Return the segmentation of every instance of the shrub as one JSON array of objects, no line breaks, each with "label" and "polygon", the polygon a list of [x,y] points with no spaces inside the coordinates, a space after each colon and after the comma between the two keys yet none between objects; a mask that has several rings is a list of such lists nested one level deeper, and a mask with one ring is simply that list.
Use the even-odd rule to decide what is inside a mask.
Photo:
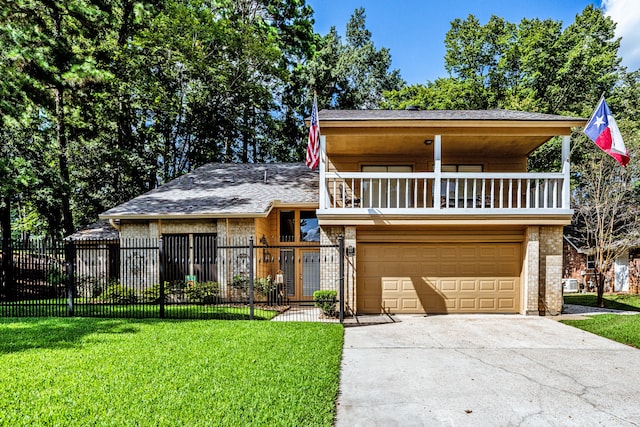
[{"label": "shrub", "polygon": [[109,285],[105,287],[102,297],[108,302],[124,304],[129,303],[133,303],[137,302],[137,297],[133,289],[127,287],[120,284],[116,282]]},{"label": "shrub", "polygon": [[275,290],[276,286],[272,280],[271,275],[266,276],[268,277],[263,278],[259,278],[254,281],[254,291],[264,296],[268,296],[269,293]]},{"label": "shrub", "polygon": [[68,276],[62,271],[62,267],[57,265],[51,265],[47,274],[47,280],[51,286],[56,286],[65,285],[68,280]]},{"label": "shrub", "polygon": [[337,313],[336,307],[337,303],[337,291],[333,290],[316,290],[313,295],[314,303],[315,307],[320,308],[325,316],[331,317],[335,317]]},{"label": "shrub", "polygon": [[248,289],[249,285],[249,281],[247,276],[243,275],[235,275],[232,280],[231,287],[232,287],[236,289],[244,290]]},{"label": "shrub", "polygon": [[[142,293],[142,301],[145,303],[156,304],[160,304],[160,284],[156,284],[143,290]],[[168,299],[167,286],[168,288],[168,281],[165,285],[165,292],[164,299],[166,303]]]},{"label": "shrub", "polygon": [[220,291],[220,285],[216,282],[198,282],[187,285],[185,292],[190,301],[196,303],[203,303],[208,304],[215,303],[219,295]]}]

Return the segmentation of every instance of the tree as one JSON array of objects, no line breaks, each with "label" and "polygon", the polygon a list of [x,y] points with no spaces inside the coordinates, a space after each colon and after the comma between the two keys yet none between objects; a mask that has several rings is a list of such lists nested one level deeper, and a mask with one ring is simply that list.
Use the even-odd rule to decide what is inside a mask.
[{"label": "tree", "polygon": [[71,195],[69,138],[70,134],[68,111],[69,93],[85,84],[89,80],[99,79],[101,71],[95,67],[95,59],[92,54],[106,17],[111,11],[107,4],[99,0],[68,0],[61,2],[18,0],[2,5],[2,33],[6,36],[5,41],[21,67],[14,83],[33,103],[40,106],[38,113],[42,118],[42,130],[52,130],[55,140],[57,178],[54,183],[62,219],[62,230],[66,235],[74,231]]},{"label": "tree", "polygon": [[310,88],[318,91],[318,102],[320,106],[343,109],[367,109],[379,108],[384,102],[384,93],[401,89],[405,83],[401,78],[399,70],[391,70],[391,56],[389,50],[385,48],[377,49],[373,42],[371,33],[366,27],[366,15],[363,7],[355,10],[347,25],[346,32],[346,42],[343,43],[335,28],[319,41],[319,48],[313,58],[307,65],[302,77],[306,79]]},{"label": "tree", "polygon": [[574,193],[574,204],[576,211],[573,222],[573,227],[586,249],[587,253],[593,256],[598,306],[603,307],[603,295],[606,283],[614,283],[611,270],[615,260],[639,240],[640,233],[638,227],[638,195],[633,188],[634,177],[631,170],[624,169],[610,158],[602,159],[602,153],[592,152],[587,160],[580,167],[579,173],[582,178]]},{"label": "tree", "polygon": [[471,14],[465,20],[455,19],[445,37],[445,67],[450,76],[399,92],[386,93],[388,108],[399,108],[411,104],[427,109],[451,108],[460,109],[510,109],[545,113],[587,116],[602,92],[611,93],[617,80],[619,39],[614,38],[615,23],[599,9],[590,4],[563,31],[561,22],[552,20],[524,19],[517,25],[493,15],[484,26]]}]

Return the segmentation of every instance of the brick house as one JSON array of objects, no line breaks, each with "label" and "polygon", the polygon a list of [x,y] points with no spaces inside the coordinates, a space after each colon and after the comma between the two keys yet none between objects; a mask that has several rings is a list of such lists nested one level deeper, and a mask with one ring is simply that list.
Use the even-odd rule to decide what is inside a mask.
[{"label": "brick house", "polygon": [[[446,111],[323,110],[318,114],[322,130],[320,172],[307,170],[303,164],[209,164],[100,215],[118,227],[122,237],[144,237],[179,236],[194,249],[207,235],[223,241],[243,237],[280,245],[279,259],[290,259],[296,296],[304,297],[317,288],[334,287],[337,270],[309,267],[314,260],[322,265],[323,251],[312,245],[333,245],[341,234],[345,238],[347,273],[345,280],[347,309],[359,313],[494,313],[557,314],[562,310],[563,226],[570,224],[569,155],[571,128],[586,124],[582,118],[499,110],[485,111]],[[561,170],[550,173],[527,173],[527,155],[556,136],[562,138]]]},{"label": "brick house", "polygon": [[[571,227],[566,227],[563,238],[563,279],[573,279],[577,281],[579,285],[579,290],[591,291],[595,290],[595,280],[593,276],[593,260],[585,246],[573,231]],[[610,272],[613,279],[613,283],[605,283],[605,291],[612,292],[624,292],[639,293],[640,289],[640,248],[634,246],[626,249],[617,259],[615,259]]]}]

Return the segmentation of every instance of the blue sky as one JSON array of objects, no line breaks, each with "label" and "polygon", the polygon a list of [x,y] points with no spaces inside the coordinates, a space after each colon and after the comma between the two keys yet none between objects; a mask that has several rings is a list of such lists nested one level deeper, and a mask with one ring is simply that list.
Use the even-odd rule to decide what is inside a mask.
[{"label": "blue sky", "polygon": [[517,24],[523,17],[561,20],[565,26],[574,21],[575,17],[590,3],[602,8],[618,23],[617,35],[623,37],[623,44],[620,52],[623,57],[623,64],[631,70],[640,69],[640,0],[595,0],[455,0],[441,1],[419,0],[307,0],[315,12],[315,31],[323,35],[328,33],[332,25],[336,27],[340,35],[344,36],[346,25],[353,11],[360,6],[365,7],[367,28],[372,32],[374,42],[378,48],[385,47],[390,49],[393,62],[392,67],[400,69],[402,77],[410,84],[423,83],[447,76],[444,66],[444,38],[450,27],[450,22],[456,18],[464,19],[470,14],[475,15],[484,25],[491,15],[497,15]]}]

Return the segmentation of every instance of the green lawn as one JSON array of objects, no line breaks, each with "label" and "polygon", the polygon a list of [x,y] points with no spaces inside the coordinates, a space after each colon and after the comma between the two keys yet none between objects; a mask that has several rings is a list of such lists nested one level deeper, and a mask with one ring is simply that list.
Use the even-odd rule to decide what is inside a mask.
[{"label": "green lawn", "polygon": [[[585,320],[564,320],[561,322],[570,325],[607,338],[639,348],[640,348],[640,315],[628,315],[603,314],[591,316]],[[604,294],[604,301],[605,308],[609,308],[630,311],[640,311],[640,295],[624,294]],[[570,294],[564,296],[564,303],[595,307],[597,298],[596,294]]]},{"label": "green lawn", "polygon": [[561,322],[578,328],[616,341],[625,344],[640,348],[640,315],[627,315],[603,314],[601,315],[591,316],[586,320],[564,320]]},{"label": "green lawn", "polygon": [[[165,317],[175,319],[208,319],[231,320],[250,320],[250,309],[248,305],[223,305],[167,304],[165,308]],[[75,303],[74,308],[74,315],[79,317],[152,318],[160,318],[160,307],[156,304],[87,304]],[[66,300],[37,300],[35,301],[25,301],[0,305],[0,317],[25,317],[47,315],[66,316],[68,312]],[[269,320],[280,313],[275,310],[262,309],[258,304],[254,309],[254,320]]]},{"label": "green lawn", "polygon": [[[616,309],[630,311],[640,311],[640,295],[630,294],[604,294],[603,296],[605,308]],[[564,294],[564,304],[571,304],[596,307],[597,296],[594,292],[587,294]]]},{"label": "green lawn", "polygon": [[333,425],[344,329],[338,324],[197,320],[185,321],[79,318],[23,318],[0,320],[0,426],[48,425],[81,426],[90,425],[113,426],[284,425]]}]

